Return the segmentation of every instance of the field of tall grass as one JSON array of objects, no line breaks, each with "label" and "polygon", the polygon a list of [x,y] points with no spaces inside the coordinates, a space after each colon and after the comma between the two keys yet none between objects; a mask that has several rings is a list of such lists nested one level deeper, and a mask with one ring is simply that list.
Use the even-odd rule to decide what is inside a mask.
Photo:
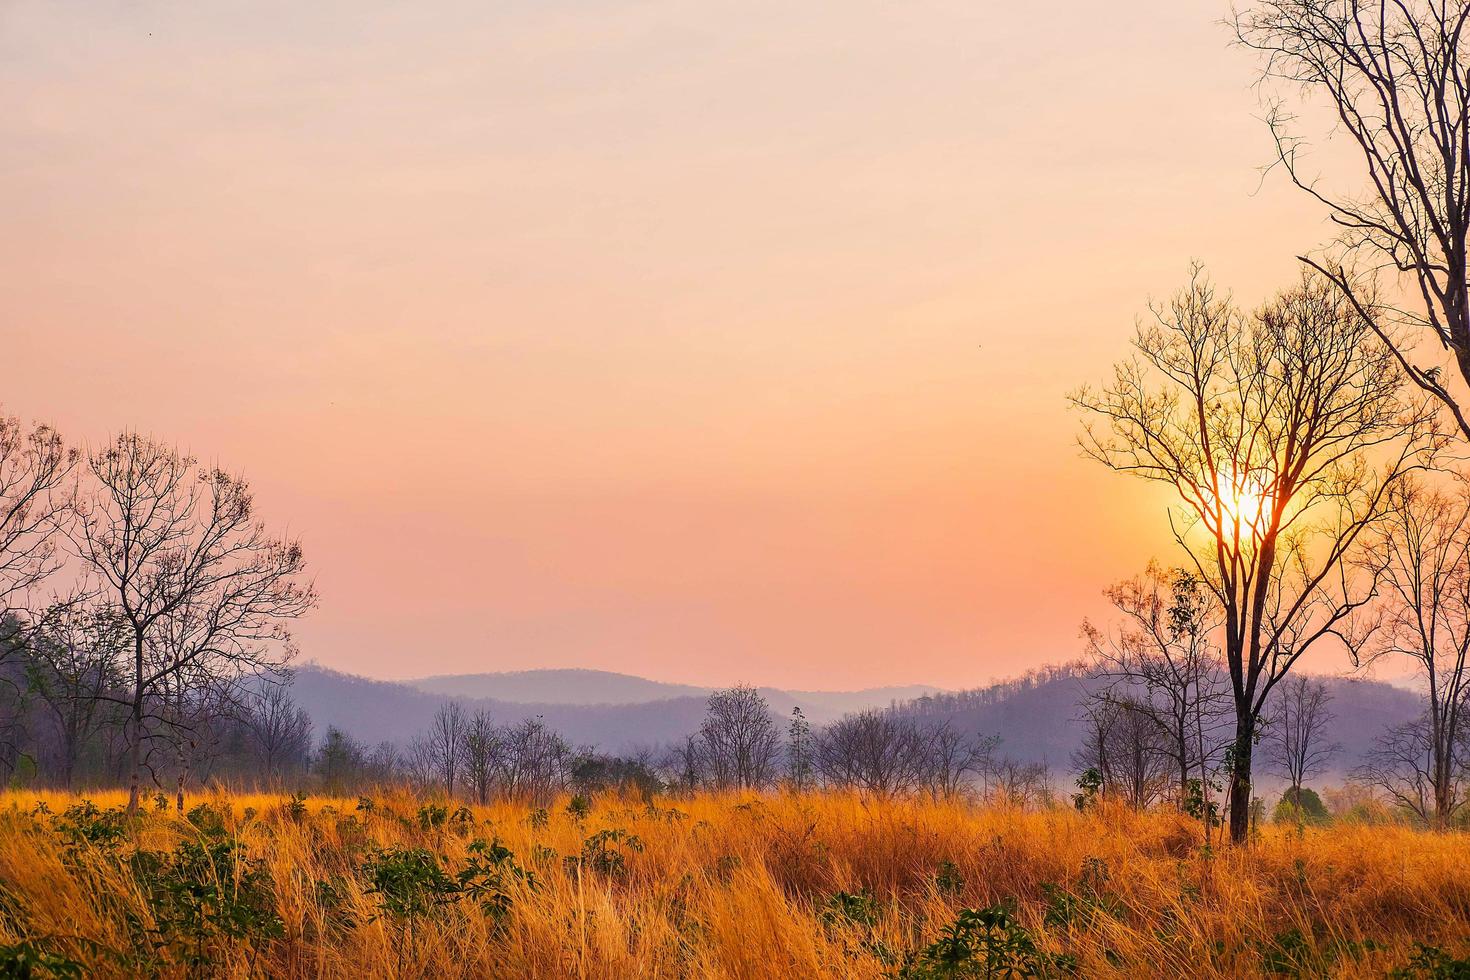
[{"label": "field of tall grass", "polygon": [[197,797],[185,816],[155,804],[133,822],[122,817],[122,795],[9,792],[0,800],[0,976],[543,977],[707,977],[1258,976],[1460,976],[1451,960],[1470,953],[1470,835],[1425,833],[1399,826],[1268,827],[1248,848],[1203,848],[1199,823],[1170,812],[1136,814],[1120,808],[1023,810],[915,800],[872,801],[852,795],[713,795],[654,801],[567,798],[543,809],[507,804],[468,808],[395,793],[362,800],[219,794]]}]

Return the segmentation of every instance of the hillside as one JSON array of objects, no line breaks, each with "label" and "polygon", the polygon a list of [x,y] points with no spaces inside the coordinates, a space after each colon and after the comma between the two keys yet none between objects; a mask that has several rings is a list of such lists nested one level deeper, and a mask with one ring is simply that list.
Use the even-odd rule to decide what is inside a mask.
[{"label": "hillside", "polygon": [[[902,711],[936,719],[947,719],[960,730],[1002,736],[1004,753],[1027,762],[1044,762],[1058,769],[1065,769],[1082,736],[1082,727],[1072,722],[1080,716],[1079,706],[1093,685],[1076,667],[1062,666],[1036,671],[1015,680],[973,690],[923,697],[899,706]],[[1342,748],[1332,764],[1334,777],[1355,766],[1379,734],[1390,726],[1410,720],[1421,710],[1418,695],[1393,685],[1375,680],[1322,677],[1332,697],[1330,708],[1334,716],[1325,741],[1340,743]]]},{"label": "hillside", "polygon": [[[707,690],[601,671],[553,670],[438,677],[403,683],[380,681],[309,665],[297,670],[294,690],[297,701],[312,715],[319,735],[331,724],[365,741],[404,741],[426,729],[435,711],[452,693],[471,710],[486,709],[501,723],[539,716],[574,743],[594,745],[615,752],[676,742],[697,728],[704,715]],[[897,710],[935,720],[944,719],[962,731],[1003,737],[1003,753],[1022,761],[1043,763],[1063,772],[1082,735],[1079,706],[1091,684],[1074,666],[1041,669],[1011,681],[960,692],[894,687],[851,692],[811,692],[761,688],[776,715],[784,718],[798,705],[815,725],[826,724],[846,712],[898,702]],[[1323,677],[1333,697],[1329,739],[1343,746],[1334,763],[1334,778],[1356,764],[1382,730],[1411,718],[1420,709],[1417,695],[1381,681]]]}]

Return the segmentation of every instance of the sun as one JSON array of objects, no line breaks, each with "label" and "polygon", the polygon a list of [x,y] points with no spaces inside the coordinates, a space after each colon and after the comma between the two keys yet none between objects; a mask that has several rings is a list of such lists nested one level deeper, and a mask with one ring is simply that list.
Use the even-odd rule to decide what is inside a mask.
[{"label": "sun", "polygon": [[1217,478],[1219,498],[1218,519],[1220,530],[1228,534],[1259,528],[1264,521],[1270,501],[1269,493],[1260,479],[1251,475],[1238,475],[1232,471],[1222,471]]}]

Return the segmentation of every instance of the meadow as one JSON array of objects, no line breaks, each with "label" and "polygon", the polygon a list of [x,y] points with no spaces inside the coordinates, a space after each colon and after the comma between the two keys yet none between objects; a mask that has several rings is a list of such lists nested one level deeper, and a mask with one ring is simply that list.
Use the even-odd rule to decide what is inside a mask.
[{"label": "meadow", "polygon": [[1462,976],[1470,928],[1470,835],[1346,823],[1322,828],[1264,827],[1248,846],[1204,847],[1198,822],[1170,811],[1136,813],[1122,807],[1021,809],[922,799],[871,800],[852,794],[701,795],[680,799],[564,798],[544,809],[510,803],[463,807],[400,793],[354,799],[217,793],[198,797],[184,816],[158,802],[131,821],[121,811],[123,795],[11,791],[0,800],[0,976],[540,977],[905,978],[1016,976]]}]

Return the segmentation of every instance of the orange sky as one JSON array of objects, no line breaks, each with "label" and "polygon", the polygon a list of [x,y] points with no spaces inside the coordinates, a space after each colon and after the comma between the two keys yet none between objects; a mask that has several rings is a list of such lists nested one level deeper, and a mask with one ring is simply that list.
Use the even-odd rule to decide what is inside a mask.
[{"label": "orange sky", "polygon": [[1065,393],[1123,355],[1135,313],[1181,283],[1196,256],[1250,305],[1295,275],[1293,256],[1330,234],[1319,212],[1273,177],[1258,191],[1257,167],[1270,157],[1245,52],[1229,48],[1222,4],[1140,0],[1124,4],[645,2],[641,3],[10,3],[0,6],[0,288],[4,408],[92,441],[134,425],[247,472],[269,516],[304,536],[324,603],[299,632],[305,657],[381,677],[551,666],[603,667],[679,681],[841,688],[898,681],[968,686],[1078,653],[1078,621],[1100,611],[1100,588],[1167,551],[1159,497],[1077,458]]}]

